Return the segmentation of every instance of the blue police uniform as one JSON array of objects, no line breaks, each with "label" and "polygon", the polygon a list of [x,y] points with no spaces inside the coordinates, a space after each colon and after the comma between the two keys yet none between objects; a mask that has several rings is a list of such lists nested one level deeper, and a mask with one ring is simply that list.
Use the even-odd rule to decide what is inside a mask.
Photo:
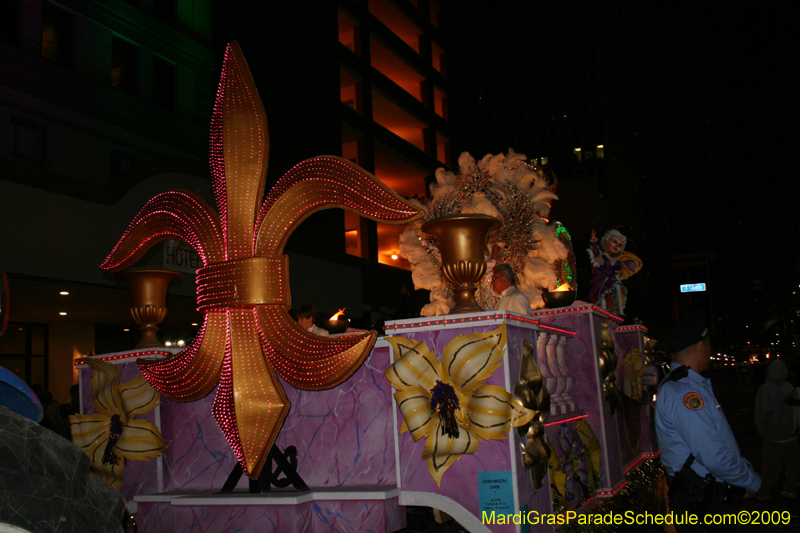
[{"label": "blue police uniform", "polygon": [[[663,383],[658,392],[656,404],[656,433],[662,461],[669,475],[674,476],[680,471],[690,454],[696,458],[691,467],[701,478],[710,472],[719,481],[757,492],[761,484],[761,479],[754,471],[750,463],[742,457],[731,429],[712,390],[710,380],[688,368],[688,376],[682,379],[667,381]],[[672,363],[671,368],[673,372],[683,365]]]}]

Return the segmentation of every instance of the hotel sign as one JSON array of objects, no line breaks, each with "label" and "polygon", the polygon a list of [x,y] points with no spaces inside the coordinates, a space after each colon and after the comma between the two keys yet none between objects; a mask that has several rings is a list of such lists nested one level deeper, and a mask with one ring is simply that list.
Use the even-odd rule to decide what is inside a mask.
[{"label": "hotel sign", "polygon": [[195,274],[198,268],[202,266],[202,262],[197,252],[189,245],[181,241],[175,240],[166,240],[164,247],[163,264],[165,268]]}]

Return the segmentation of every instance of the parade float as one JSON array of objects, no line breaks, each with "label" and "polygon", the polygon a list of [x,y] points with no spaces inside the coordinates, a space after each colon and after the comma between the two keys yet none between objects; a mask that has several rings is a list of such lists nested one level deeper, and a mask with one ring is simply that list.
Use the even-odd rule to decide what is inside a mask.
[{"label": "parade float", "polygon": [[[218,212],[190,192],[168,191],[147,202],[101,267],[112,272],[129,268],[153,243],[179,238],[196,248],[204,264],[197,272],[198,308],[205,314],[202,329],[186,349],[150,346],[78,360],[82,413],[74,420],[78,443],[91,455],[93,467],[136,509],[139,532],[260,531],[397,531],[406,527],[406,506],[427,506],[446,513],[471,532],[555,531],[555,521],[529,519],[579,509],[622,492],[639,465],[657,453],[642,378],[646,347],[644,326],[622,326],[622,319],[590,303],[564,304],[554,289],[572,288],[575,264],[567,230],[545,219],[554,191],[541,172],[513,155],[478,162],[463,156],[460,174],[437,173],[440,198],[433,209],[403,199],[357,165],[336,157],[316,157],[297,164],[263,197],[269,146],[265,113],[240,49],[234,42],[227,51],[212,122],[212,172]],[[382,222],[408,225],[403,238],[407,255],[417,254],[415,281],[426,271],[433,299],[423,318],[387,321],[385,338],[374,332],[317,338],[290,319],[289,266],[282,249],[293,229],[315,210],[341,207]],[[492,259],[517,267],[535,310],[530,316],[491,310],[480,287]],[[483,223],[479,241],[435,231],[437,219],[466,215],[497,218],[506,224]],[[145,299],[134,306],[142,327],[155,325],[163,303]],[[459,257],[455,251],[471,249],[470,257]]]}]

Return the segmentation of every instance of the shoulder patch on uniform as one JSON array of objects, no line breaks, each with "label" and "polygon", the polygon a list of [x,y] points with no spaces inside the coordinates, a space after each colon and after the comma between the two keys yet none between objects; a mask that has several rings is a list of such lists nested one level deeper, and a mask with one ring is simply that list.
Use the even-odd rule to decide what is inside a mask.
[{"label": "shoulder patch on uniform", "polygon": [[691,392],[684,395],[683,402],[686,407],[691,410],[700,410],[703,406],[703,400],[700,394],[695,392]]}]

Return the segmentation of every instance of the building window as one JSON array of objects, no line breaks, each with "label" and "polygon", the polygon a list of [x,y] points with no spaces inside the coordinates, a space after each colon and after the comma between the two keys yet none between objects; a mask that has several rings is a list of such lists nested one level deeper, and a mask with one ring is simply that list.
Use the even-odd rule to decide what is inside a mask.
[{"label": "building window", "polygon": [[[386,147],[376,143],[374,152],[375,162],[375,175],[387,186],[405,198],[413,198],[425,203],[427,171],[409,162],[398,154]],[[399,255],[398,241],[400,235],[405,229],[405,225],[393,225],[378,223],[377,228],[378,247],[377,256],[380,263],[410,270],[410,265],[408,261]]]},{"label": "building window", "polygon": [[434,85],[434,107],[436,114],[445,119],[445,120],[449,120],[449,114],[448,110],[447,97],[444,91],[438,87]]},{"label": "building window", "polygon": [[48,2],[42,3],[42,31],[41,52],[42,56],[47,58],[60,64],[67,65],[71,64],[72,58],[72,15]]},{"label": "building window", "polygon": [[437,132],[436,135],[436,144],[437,160],[446,165],[447,166],[451,166],[450,147],[450,143],[448,138],[441,134]]},{"label": "building window", "polygon": [[155,55],[153,63],[153,103],[167,110],[174,110],[176,97],[176,69],[175,65]]},{"label": "building window", "polygon": [[597,145],[596,150],[597,158],[600,159],[604,159],[604,145]]},{"label": "building window", "polygon": [[340,9],[338,13],[338,24],[339,42],[351,51],[360,57],[361,55],[360,32],[360,28],[357,22],[350,16]]},{"label": "building window", "polygon": [[433,25],[437,28],[441,29],[440,25],[439,16],[442,9],[442,6],[439,0],[430,0],[430,20]]},{"label": "building window", "polygon": [[112,40],[112,54],[111,85],[130,94],[136,94],[137,90],[137,50],[135,45],[121,38],[114,36]]},{"label": "building window", "polygon": [[41,324],[31,324],[9,323],[6,332],[0,340],[0,366],[4,367],[9,370],[30,385],[41,385],[46,391],[48,387],[48,326]]},{"label": "building window", "polygon": [[419,38],[423,33],[421,29],[415,24],[399,9],[389,0],[370,0],[369,5],[370,10],[380,21],[414,50],[415,52],[420,53],[420,47]]},{"label": "building window", "polygon": [[422,92],[421,85],[425,78],[415,69],[389,48],[379,39],[372,33],[370,43],[370,59],[372,66],[378,70],[418,100],[422,101]]},{"label": "building window", "polygon": [[446,76],[445,67],[445,55],[443,49],[434,42],[431,42],[431,54],[432,64],[434,68],[444,76]]},{"label": "building window", "polygon": [[342,157],[360,166],[364,166],[364,139],[362,134],[344,127],[342,130]]},{"label": "building window", "polygon": [[344,67],[340,67],[340,99],[342,103],[363,114],[362,80],[361,76]]},{"label": "building window", "polygon": [[[344,223],[346,253],[358,257],[369,259],[368,246],[368,224],[367,219],[345,209]],[[365,153],[364,136],[360,133],[347,128],[342,128],[342,157],[360,166],[364,166]]]},{"label": "building window", "polygon": [[425,150],[424,136],[425,124],[378,91],[373,89],[372,93],[373,113],[373,117],[374,121],[415,146],[421,150]]},{"label": "building window", "polygon": [[26,120],[13,117],[12,121],[14,132],[13,158],[17,162],[33,166],[44,167],[44,125]]},{"label": "building window", "polygon": [[367,224],[367,220],[349,210],[345,210],[344,214],[345,228],[346,253],[361,258],[368,259]]}]

